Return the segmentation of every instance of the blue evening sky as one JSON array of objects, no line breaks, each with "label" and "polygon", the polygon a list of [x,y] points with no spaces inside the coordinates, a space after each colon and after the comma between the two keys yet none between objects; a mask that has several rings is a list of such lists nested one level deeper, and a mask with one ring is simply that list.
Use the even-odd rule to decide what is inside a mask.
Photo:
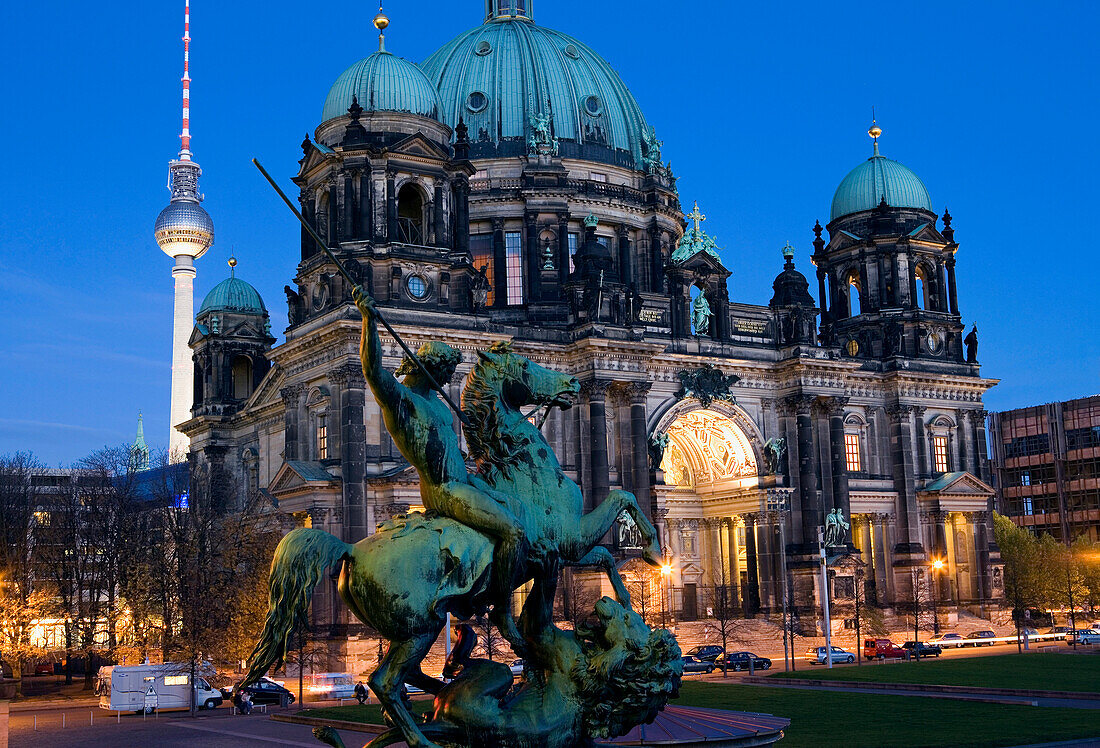
[{"label": "blue evening sky", "polygon": [[[832,193],[842,177],[872,151],[866,131],[874,105],[883,130],[882,152],[912,168],[926,182],[938,211],[947,205],[955,218],[960,302],[965,323],[978,322],[983,375],[1002,380],[986,397],[987,408],[998,410],[1097,393],[1100,334],[1095,239],[1098,161],[1097,7],[1094,3],[848,2],[797,0],[782,3],[536,0],[536,20],[592,44],[620,73],[666,146],[685,206],[697,199],[724,251],[733,300],[767,304],[786,240],[797,246],[797,266],[812,277],[810,230],[816,218],[826,222]],[[132,440],[139,409],[152,447],[167,443],[171,342],[172,264],[152,240],[152,221],[167,202],[166,165],[178,149],[183,1],[4,3],[0,13],[0,141],[4,160],[0,175],[0,454],[27,448],[50,464],[70,464],[97,447]],[[279,334],[286,322],[283,287],[294,276],[300,234],[292,218],[248,161],[255,155],[290,189],[303,135],[315,129],[329,84],[351,63],[377,49],[370,2],[299,3],[282,0],[193,1],[192,13],[192,143],[218,242],[199,263],[195,302],[227,274],[226,258],[239,257],[238,273],[261,291]],[[482,19],[483,0],[389,2],[388,49],[415,62]]]}]

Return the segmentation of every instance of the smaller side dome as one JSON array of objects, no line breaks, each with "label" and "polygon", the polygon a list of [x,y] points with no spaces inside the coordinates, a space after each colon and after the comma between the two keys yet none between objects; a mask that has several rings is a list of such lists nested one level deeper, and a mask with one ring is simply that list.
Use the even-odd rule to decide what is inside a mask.
[{"label": "smaller side dome", "polygon": [[793,258],[794,250],[789,243],[782,249],[785,260],[784,268],[773,282],[773,296],[769,304],[771,308],[797,306],[815,307],[815,302],[808,290],[809,284],[805,276],[795,268]]},{"label": "smaller side dome", "polygon": [[354,96],[365,112],[405,112],[430,118],[438,121],[442,110],[441,100],[437,89],[418,66],[387,52],[379,51],[355,63],[341,74],[331,87],[323,107],[322,123],[346,115]]},{"label": "smaller side dome", "polygon": [[214,311],[231,312],[242,314],[266,315],[267,311],[260,295],[251,284],[232,276],[217,284],[206,296],[203,301],[198,314]]},{"label": "smaller side dome", "polygon": [[863,211],[875,209],[884,199],[889,207],[922,209],[934,213],[929,192],[920,178],[912,171],[900,163],[884,157],[878,153],[876,144],[875,154],[850,172],[841,182],[834,195],[831,208],[831,220]]}]

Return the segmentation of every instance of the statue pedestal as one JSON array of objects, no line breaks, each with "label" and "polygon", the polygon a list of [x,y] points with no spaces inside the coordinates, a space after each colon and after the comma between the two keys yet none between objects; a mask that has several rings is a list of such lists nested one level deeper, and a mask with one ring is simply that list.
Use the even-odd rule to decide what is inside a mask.
[{"label": "statue pedestal", "polygon": [[791,723],[789,719],[764,714],[689,707],[667,706],[652,724],[637,726],[627,734],[608,742],[596,744],[604,748],[615,746],[642,746],[656,748],[660,746],[675,746],[679,748],[724,748],[772,745],[783,737],[783,729]]}]

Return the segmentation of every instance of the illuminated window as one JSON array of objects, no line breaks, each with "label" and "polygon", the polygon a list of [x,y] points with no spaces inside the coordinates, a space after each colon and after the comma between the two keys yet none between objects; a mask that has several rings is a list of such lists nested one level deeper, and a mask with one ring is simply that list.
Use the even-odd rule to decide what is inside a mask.
[{"label": "illuminated window", "polygon": [[570,273],[575,272],[574,257],[578,249],[579,235],[576,233],[568,233],[568,240],[569,264]]},{"label": "illuminated window", "polygon": [[478,270],[484,268],[489,285],[489,290],[486,304],[491,307],[494,302],[495,287],[494,282],[494,269],[492,251],[492,234],[478,234],[470,236],[470,244],[474,268]]},{"label": "illuminated window", "polygon": [[861,464],[860,435],[857,433],[845,433],[845,442],[846,463],[848,472],[860,472],[862,468]]},{"label": "illuminated window", "polygon": [[521,238],[521,232],[505,232],[507,304],[514,305],[523,304],[523,264]]},{"label": "illuminated window", "polygon": [[185,673],[184,675],[168,675],[164,676],[164,686],[170,686],[187,685],[188,681],[188,677]]},{"label": "illuminated window", "polygon": [[948,436],[933,436],[933,448],[934,468],[935,472],[944,473],[948,471]]},{"label": "illuminated window", "polygon": [[328,458],[327,439],[327,416],[323,414],[317,416],[316,436],[317,452],[317,459],[324,460]]}]

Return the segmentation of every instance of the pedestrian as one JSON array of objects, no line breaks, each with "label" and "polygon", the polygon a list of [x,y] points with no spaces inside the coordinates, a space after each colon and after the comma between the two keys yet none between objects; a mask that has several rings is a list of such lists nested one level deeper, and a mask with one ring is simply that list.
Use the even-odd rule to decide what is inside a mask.
[{"label": "pedestrian", "polygon": [[252,702],[249,693],[246,691],[241,693],[240,710],[243,715],[249,715],[252,710]]},{"label": "pedestrian", "polygon": [[363,705],[366,701],[368,697],[367,691],[362,681],[357,683],[354,689],[354,695],[360,705]]}]

